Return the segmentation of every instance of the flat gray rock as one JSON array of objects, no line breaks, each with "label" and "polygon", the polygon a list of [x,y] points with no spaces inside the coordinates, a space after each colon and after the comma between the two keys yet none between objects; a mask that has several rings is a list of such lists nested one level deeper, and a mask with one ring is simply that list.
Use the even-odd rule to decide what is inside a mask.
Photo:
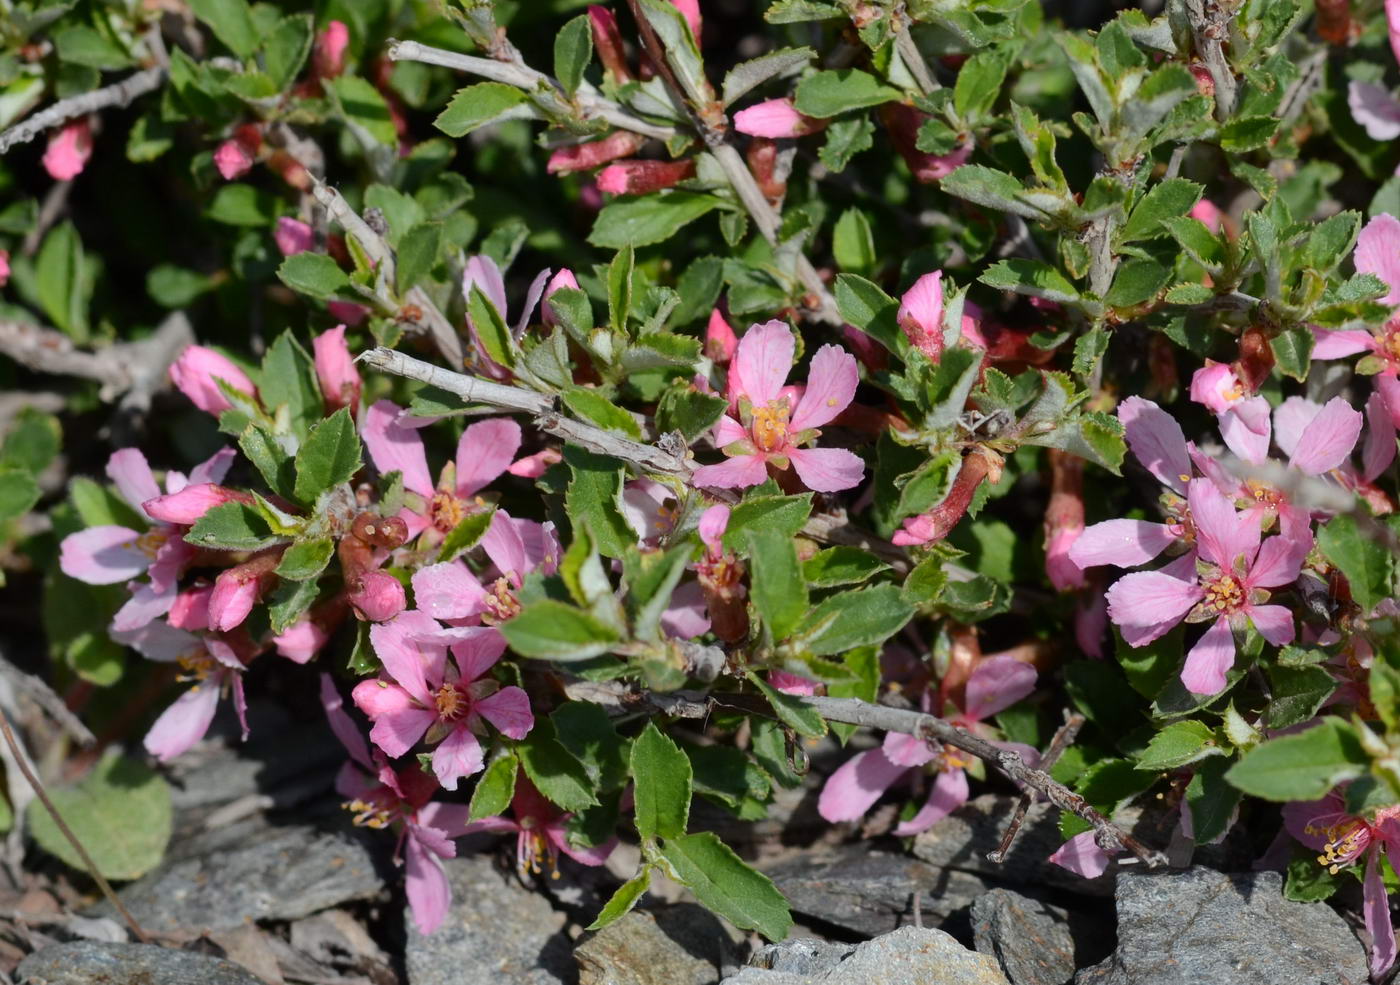
[{"label": "flat gray rock", "polygon": [[839,964],[854,950],[855,945],[826,941],[814,938],[790,937],[783,941],[767,945],[757,950],[749,960],[749,967],[801,975],[812,975],[823,973]]},{"label": "flat gray rock", "polygon": [[[1005,889],[995,889],[973,901],[971,912],[975,949],[994,958],[1013,985],[1063,985],[1072,979],[1076,970],[1074,937],[1071,932],[1072,917],[1068,911]],[[1112,924],[1098,929],[1104,937],[1112,934]]]},{"label": "flat gray rock", "polygon": [[1297,903],[1282,897],[1282,877],[1276,872],[1230,874],[1199,867],[1184,871],[1155,874],[1120,873],[1117,884],[1118,948],[1105,962],[1080,972],[1075,985],[1364,985],[1369,979],[1365,951],[1343,919],[1325,903]]},{"label": "flat gray rock", "polygon": [[566,921],[564,914],[556,912],[544,894],[522,884],[513,876],[500,871],[490,855],[470,855],[444,860],[452,891],[452,905],[444,922],[432,935],[421,935],[406,910],[407,945],[405,960],[409,985],[465,985],[478,982],[493,985],[555,985],[575,981],[571,942],[563,931]]},{"label": "flat gray rock", "polygon": [[[147,931],[182,936],[235,928],[249,921],[298,919],[351,900],[373,897],[386,887],[366,840],[359,835],[304,826],[268,828],[240,844],[204,852],[185,844],[177,857],[121,891],[123,901]],[[115,915],[106,901],[93,908],[97,914]]]},{"label": "flat gray rock", "polygon": [[924,924],[939,925],[989,889],[991,884],[977,875],[950,868],[942,868],[901,855],[869,851],[865,846],[853,843],[834,849],[798,853],[764,869],[781,892],[789,899],[793,912],[861,935],[874,936],[914,923],[914,898],[917,893]]},{"label": "flat gray rock", "polygon": [[725,980],[721,985],[1008,985],[1007,980],[990,957],[967,950],[947,933],[927,928],[904,927],[856,946],[843,960],[823,971],[801,973],[749,967]]},{"label": "flat gray rock", "polygon": [[143,944],[81,941],[51,945],[25,958],[13,973],[17,985],[263,985],[261,980],[237,965],[213,956]]},{"label": "flat gray rock", "polygon": [[729,937],[717,918],[697,904],[679,904],[652,910],[634,910],[580,943],[573,952],[579,971],[579,985],[714,985],[719,979],[726,964],[731,964]]}]

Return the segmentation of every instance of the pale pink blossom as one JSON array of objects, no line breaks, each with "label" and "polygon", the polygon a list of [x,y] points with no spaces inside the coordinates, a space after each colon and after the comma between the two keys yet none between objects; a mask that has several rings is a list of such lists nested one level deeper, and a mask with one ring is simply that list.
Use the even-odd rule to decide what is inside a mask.
[{"label": "pale pink blossom", "polygon": [[257,388],[245,373],[226,357],[212,349],[198,345],[189,345],[169,368],[169,375],[174,385],[200,409],[215,416],[234,406],[217,384],[221,380],[230,388],[253,399],[257,398]]},{"label": "pale pink blossom", "polygon": [[[888,733],[881,747],[863,752],[846,762],[828,779],[818,799],[818,811],[824,819],[834,822],[853,820],[863,816],[888,789],[913,770],[933,763],[936,773],[925,804],[910,820],[899,823],[894,833],[899,836],[911,835],[927,829],[968,800],[969,788],[964,767],[970,763],[969,755],[950,746],[936,747],[911,735]],[[1036,671],[1032,666],[1008,656],[991,656],[977,663],[968,679],[963,711],[949,718],[954,724],[973,732],[989,735],[985,720],[1028,696],[1035,687]],[[1020,744],[997,742],[1000,747],[1018,752],[1032,765],[1039,759],[1036,751]]]},{"label": "pale pink blossom", "polygon": [[1347,101],[1353,120],[1364,128],[1368,136],[1377,141],[1390,141],[1400,136],[1400,102],[1387,89],[1372,83],[1352,79],[1348,84]]},{"label": "pale pink blossom", "polygon": [[481,819],[466,824],[465,833],[487,832],[517,835],[517,863],[521,875],[549,873],[558,876],[558,854],[562,853],[586,866],[599,866],[605,863],[618,843],[616,836],[592,847],[575,847],[570,840],[568,825],[573,815],[562,811],[541,795],[522,771],[517,778],[511,806],[512,817],[498,816]]},{"label": "pale pink blossom", "polygon": [[91,123],[89,116],[68,123],[58,130],[50,132],[47,146],[41,161],[47,172],[55,181],[70,181],[83,171],[92,153],[93,147]]},{"label": "pale pink blossom", "polygon": [[418,608],[437,618],[456,625],[505,622],[519,613],[520,605],[517,596],[527,574],[537,570],[549,575],[557,569],[560,551],[553,524],[513,518],[503,509],[497,509],[479,545],[495,569],[485,575],[485,583],[460,560],[436,564],[419,569],[411,579]]},{"label": "pale pink blossom", "polygon": [[253,154],[243,141],[236,138],[231,138],[221,142],[214,152],[213,158],[216,169],[225,180],[235,180],[250,171],[256,161]]},{"label": "pale pink blossom", "polygon": [[1246,395],[1246,388],[1229,365],[1207,360],[1205,366],[1194,372],[1190,389],[1190,399],[1205,406],[1217,416],[1222,438],[1232,451],[1247,462],[1258,464],[1267,458],[1270,441],[1270,406],[1264,397]]},{"label": "pale pink blossom", "polygon": [[314,231],[306,222],[284,216],[278,218],[274,231],[274,240],[280,252],[285,256],[295,255],[312,249],[315,241]]},{"label": "pale pink blossom", "polygon": [[1106,871],[1111,859],[1110,855],[1100,848],[1095,840],[1095,833],[1092,829],[1076,835],[1067,840],[1049,857],[1049,861],[1085,878],[1096,878]]},{"label": "pale pink blossom", "polygon": [[354,415],[358,409],[362,384],[352,356],[345,341],[346,326],[341,324],[318,335],[313,341],[314,364],[327,414],[346,406]]},{"label": "pale pink blossom", "polygon": [[832,493],[860,483],[865,466],[859,457],[845,449],[801,448],[821,435],[818,428],[836,418],[853,400],[858,380],[857,362],[849,353],[835,345],[824,345],[813,355],[808,384],[798,400],[783,389],[794,362],[795,342],[791,329],[780,320],[752,326],[740,341],[729,374],[729,395],[739,417],[724,415],[714,427],[713,441],[728,457],[726,462],[697,469],[692,478],[699,487],[744,488],[765,482],[770,467],[783,471],[791,467],[809,490]]},{"label": "pale pink blossom", "polygon": [[434,774],[445,789],[455,790],[460,779],[484,769],[484,752],[477,736],[488,734],[487,722],[511,739],[523,739],[535,723],[527,695],[517,686],[504,686],[486,675],[506,650],[504,638],[493,628],[444,629],[426,613],[414,610],[402,613],[391,622],[377,624],[370,629],[371,643],[384,668],[379,678],[359,683],[352,692],[356,704],[373,722],[370,739],[392,759],[406,754],[421,738],[436,746],[431,756]]},{"label": "pale pink blossom", "polygon": [[790,98],[775,98],[757,104],[733,114],[733,126],[736,131],[752,136],[777,139],[801,137],[825,128],[828,121],[805,116],[798,111]]}]

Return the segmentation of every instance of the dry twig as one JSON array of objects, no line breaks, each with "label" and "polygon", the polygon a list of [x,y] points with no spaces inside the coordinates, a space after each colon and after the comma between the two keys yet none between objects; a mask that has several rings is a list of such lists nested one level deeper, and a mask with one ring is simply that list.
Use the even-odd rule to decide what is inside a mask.
[{"label": "dry twig", "polygon": [[[1057,730],[1039,765],[1040,770],[1047,772],[1071,745],[1085,721],[1084,716],[1075,713],[1066,715],[1065,723]],[[987,854],[988,860],[999,864],[1003,862],[1014,840],[1035,797],[1034,790],[1026,790],[1022,794],[1013,812],[1011,820],[997,849]]]},{"label": "dry twig", "polygon": [[115,84],[62,100],[0,133],[0,154],[6,153],[13,147],[30,141],[48,130],[72,120],[106,108],[124,107],[134,99],[159,87],[166,77],[166,68],[158,66],[140,71]]}]

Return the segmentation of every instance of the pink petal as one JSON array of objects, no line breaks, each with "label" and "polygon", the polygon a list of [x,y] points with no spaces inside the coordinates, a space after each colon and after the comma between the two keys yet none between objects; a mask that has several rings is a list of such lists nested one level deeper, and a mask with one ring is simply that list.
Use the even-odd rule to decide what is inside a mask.
[{"label": "pink petal", "polygon": [[161,495],[161,491],[142,452],[135,448],[122,448],[111,455],[106,466],[106,474],[114,482],[121,497],[131,506],[144,514],[142,503]]},{"label": "pink petal", "polygon": [[476,576],[460,560],[420,568],[412,577],[412,585],[417,607],[434,618],[446,621],[473,617],[481,612],[485,591]]},{"label": "pink petal", "polygon": [[1386,89],[1370,83],[1353,80],[1349,83],[1347,101],[1354,121],[1364,127],[1371,139],[1379,141],[1390,141],[1400,136],[1400,103]]},{"label": "pink petal", "polygon": [[832,822],[853,820],[863,816],[888,788],[906,772],[907,768],[893,763],[877,748],[862,753],[843,764],[826,782],[819,797],[818,810],[822,818]]},{"label": "pink petal", "polygon": [[542,321],[547,327],[559,323],[549,302],[549,298],[557,291],[563,289],[569,289],[578,290],[579,286],[575,276],[569,268],[562,268],[548,280],[543,292],[544,304],[541,310]]},{"label": "pink petal", "polygon": [[597,845],[586,848],[577,848],[568,842],[567,829],[562,825],[548,825],[545,830],[547,836],[559,851],[581,864],[589,866],[599,866],[604,864],[617,846],[618,840],[615,836]]},{"label": "pink petal", "polygon": [[1363,330],[1328,330],[1312,327],[1315,343],[1311,358],[1315,360],[1330,360],[1377,349],[1376,339],[1370,332]]},{"label": "pink petal", "polygon": [[97,585],[125,582],[144,573],[152,559],[136,545],[141,534],[123,526],[105,525],[86,529],[65,537],[61,544],[60,555],[60,568],[68,576],[87,583]]},{"label": "pink petal", "polygon": [[1298,577],[1303,563],[1312,547],[1313,540],[1305,518],[1300,530],[1294,531],[1285,528],[1281,535],[1269,538],[1262,544],[1257,556],[1246,577],[1246,586],[1269,588],[1286,585]]},{"label": "pink petal", "polygon": [[368,746],[361,732],[344,708],[343,700],[330,674],[322,673],[320,677],[320,699],[332,732],[345,748],[352,760],[368,770],[373,769]]},{"label": "pink petal", "polygon": [[1125,438],[1138,461],[1164,484],[1179,492],[1184,492],[1191,473],[1191,468],[1184,435],[1177,421],[1152,401],[1137,397],[1130,397],[1118,407],[1117,415],[1125,428]]},{"label": "pink petal", "polygon": [[739,132],[752,136],[778,139],[799,137],[813,132],[825,126],[825,122],[805,116],[797,111],[792,99],[777,98],[765,101],[733,114],[733,127]]},{"label": "pink petal", "polygon": [[1010,657],[993,657],[981,661],[974,667],[966,686],[965,717],[973,721],[982,721],[1021,700],[1034,690],[1037,674],[1033,666]]},{"label": "pink petal", "polygon": [[1188,493],[1188,501],[1192,519],[1196,529],[1198,546],[1202,556],[1225,569],[1232,570],[1236,559],[1243,555],[1246,567],[1252,563],[1259,547],[1260,533],[1260,521],[1257,514],[1240,514],[1233,505],[1208,479],[1192,480]]},{"label": "pink petal", "polygon": [[1368,855],[1363,882],[1363,906],[1365,927],[1371,938],[1370,965],[1374,977],[1378,979],[1394,964],[1397,956],[1397,946],[1390,914],[1388,895],[1380,869],[1378,847],[1373,847]]},{"label": "pink petal", "polygon": [[499,661],[505,650],[505,640],[499,631],[491,627],[471,627],[457,630],[455,634],[458,640],[450,648],[458,668],[461,681],[468,682],[476,680],[483,676]]},{"label": "pink petal", "polygon": [[918,344],[918,339],[929,339],[928,346],[941,353],[943,336],[943,295],[941,283],[941,270],[922,275],[903,295],[897,314],[897,320],[901,327],[912,325],[918,332],[912,335],[908,327],[904,329],[911,342],[932,357],[933,353]]},{"label": "pink petal", "polygon": [[1120,578],[1107,592],[1110,619],[1124,630],[1134,627],[1153,630],[1151,635],[1131,645],[1138,646],[1162,635],[1178,622],[1202,597],[1202,591],[1196,583],[1183,581],[1159,572],[1135,572]]},{"label": "pink petal", "polygon": [[451,845],[451,840],[466,834],[469,826],[469,806],[465,804],[448,804],[432,802],[423,806],[417,813],[417,830],[422,831],[431,831],[447,843],[448,852],[446,857],[451,857],[455,852],[455,845]]},{"label": "pink petal", "polygon": [[307,223],[284,216],[278,218],[273,234],[275,242],[280,252],[285,256],[295,255],[312,249],[315,241],[313,229]]},{"label": "pink petal", "polygon": [[1110,856],[1097,846],[1093,829],[1074,836],[1067,841],[1049,857],[1049,861],[1085,878],[1096,878],[1106,871],[1110,861]]},{"label": "pink petal", "polygon": [[1201,198],[1188,213],[1190,217],[1198,220],[1213,233],[1218,234],[1223,226],[1224,212],[1214,203],[1208,199]]},{"label": "pink petal", "polygon": [[200,409],[216,416],[232,406],[215,381],[221,380],[234,390],[252,396],[256,395],[257,389],[246,374],[222,354],[203,346],[191,345],[185,349],[178,359],[170,366],[169,375],[176,387]]},{"label": "pink petal", "polygon": [[479,287],[504,321],[507,314],[507,300],[504,282],[500,269],[492,258],[483,254],[478,254],[468,258],[463,274],[463,298],[469,298],[473,287]]},{"label": "pink petal", "polygon": [[720,310],[716,308],[712,310],[707,324],[705,348],[705,352],[715,363],[728,364],[737,350],[738,338]]},{"label": "pink petal", "polygon": [[557,569],[558,563],[562,556],[562,551],[554,524],[550,521],[540,523],[532,520],[518,519],[514,521],[524,546],[526,568],[521,572],[536,570],[545,575],[553,574]]},{"label": "pink petal", "polygon": [[228,139],[219,144],[213,155],[213,160],[218,171],[225,180],[235,180],[251,170],[255,160],[249,149],[238,139]]},{"label": "pink petal", "polygon": [[402,613],[392,621],[373,625],[370,630],[370,637],[373,648],[388,675],[405,689],[412,698],[425,705],[431,704],[431,693],[443,679],[446,648],[422,643],[414,637],[436,632],[440,627],[426,612],[410,610]]},{"label": "pink petal", "polygon": [[744,488],[761,484],[767,477],[765,459],[757,455],[743,455],[730,458],[721,463],[697,468],[692,475],[692,481],[696,487],[721,488]]},{"label": "pink petal", "polygon": [[429,498],[433,496],[435,489],[429,472],[421,438],[416,430],[403,426],[397,422],[402,410],[392,402],[381,400],[372,405],[367,411],[360,429],[361,437],[377,470],[383,475],[397,470],[402,473],[405,488]]},{"label": "pink petal", "polygon": [[790,449],[786,452],[799,477],[807,488],[817,492],[835,492],[854,487],[860,483],[864,475],[865,465],[861,458],[848,450],[831,448]]},{"label": "pink petal", "polygon": [[520,579],[533,568],[528,559],[520,522],[514,520],[504,510],[498,509],[480,543],[488,557],[503,575],[513,575]]},{"label": "pink petal", "polygon": [[762,407],[777,400],[794,362],[795,343],[792,331],[786,323],[773,320],[751,326],[740,341],[730,368],[729,389],[732,400],[744,395],[756,407]]},{"label": "pink petal", "polygon": [[415,925],[419,933],[426,936],[432,933],[444,922],[451,902],[451,888],[441,862],[436,856],[425,849],[416,838],[410,837],[405,840],[405,890]]},{"label": "pink petal", "polygon": [[49,175],[56,181],[70,181],[83,171],[92,153],[92,136],[90,118],[84,117],[78,120],[70,122],[57,131],[50,133],[42,163]]},{"label": "pink petal", "polygon": [[668,637],[685,640],[694,639],[709,631],[711,623],[709,618],[707,601],[698,582],[688,581],[678,586],[672,594],[671,600],[661,615],[661,627]]},{"label": "pink petal", "polygon": [[455,792],[459,778],[473,775],[484,768],[484,755],[478,739],[467,727],[458,725],[437,746],[432,755],[433,772],[444,789]]},{"label": "pink petal", "polygon": [[231,568],[220,574],[215,583],[214,590],[209,599],[209,617],[211,629],[222,632],[230,631],[243,623],[260,596],[259,579],[245,577],[238,568]]},{"label": "pink petal", "polygon": [[1373,385],[1390,413],[1392,422],[1400,428],[1400,380],[1394,372],[1384,372],[1373,377]]},{"label": "pink petal", "polygon": [[1396,427],[1380,394],[1373,392],[1366,403],[1366,434],[1362,457],[1364,478],[1368,481],[1373,481],[1387,469],[1395,457],[1397,449],[1396,440],[1397,436]]},{"label": "pink petal", "polygon": [[142,503],[144,512],[153,519],[162,522],[187,526],[192,525],[214,507],[233,501],[246,501],[248,497],[225,487],[212,483],[200,483],[185,486],[177,492],[148,499]]},{"label": "pink petal", "polygon": [[349,29],[343,22],[332,19],[316,37],[313,58],[314,74],[320,78],[332,78],[340,75],[344,68],[345,53],[350,41]]},{"label": "pink petal", "polygon": [[816,695],[821,683],[812,679],[785,671],[776,669],[769,671],[766,678],[769,685],[780,692],[800,696],[811,696]]},{"label": "pink petal", "polygon": [[1274,438],[1280,449],[1288,456],[1293,456],[1305,430],[1321,410],[1321,405],[1302,397],[1292,396],[1283,401],[1273,412]]},{"label": "pink petal", "polygon": [[216,712],[219,699],[219,688],[211,679],[191,687],[160,715],[144,738],[143,746],[163,763],[184,753],[206,734]]},{"label": "pink petal", "polygon": [[1071,559],[1070,552],[1086,528],[1079,524],[1052,530],[1047,537],[1045,547],[1045,568],[1047,576],[1055,589],[1062,592],[1084,587],[1086,581],[1084,573],[1080,566]]},{"label": "pink petal", "polygon": [[511,465],[507,471],[513,475],[526,478],[540,478],[549,467],[562,461],[562,457],[559,451],[553,448],[547,448],[533,454],[520,459]]},{"label": "pink petal", "polygon": [[153,585],[133,583],[132,595],[114,615],[110,628],[119,632],[136,630],[169,612],[177,596],[177,586],[172,582],[157,590]]},{"label": "pink petal", "polygon": [[1338,467],[1346,461],[1360,436],[1364,417],[1339,396],[1328,401],[1302,434],[1296,450],[1292,453],[1291,464],[1309,475],[1320,475]]},{"label": "pink petal", "polygon": [[1346,816],[1343,797],[1335,792],[1320,800],[1305,802],[1292,802],[1285,805],[1282,810],[1284,825],[1289,834],[1306,847],[1319,852],[1324,850],[1328,840],[1323,832]]},{"label": "pink petal", "polygon": [[1131,567],[1152,560],[1179,538],[1168,525],[1145,521],[1125,519],[1116,519],[1095,524],[1084,529],[1069,549],[1069,559],[1082,569],[1105,564],[1121,567]]},{"label": "pink petal", "polygon": [[361,391],[361,380],[345,340],[346,326],[342,324],[317,335],[313,342],[314,364],[320,388],[328,410],[349,407],[353,413],[357,410]]},{"label": "pink petal", "polygon": [[153,621],[136,630],[129,632],[112,632],[112,638],[121,644],[132,647],[145,658],[161,662],[174,662],[182,658],[201,655],[205,648],[199,637],[161,621]]},{"label": "pink petal", "polygon": [[1400,0],[1385,0],[1384,6],[1392,51],[1397,60],[1400,60]]},{"label": "pink petal", "polygon": [[1278,605],[1251,605],[1246,610],[1256,629],[1267,641],[1276,646],[1283,646],[1292,642],[1295,637],[1293,614],[1288,608]]},{"label": "pink petal", "polygon": [[853,401],[859,377],[856,360],[842,348],[829,344],[821,347],[812,359],[806,390],[791,416],[789,427],[793,433],[826,424],[842,412]]},{"label": "pink petal", "polygon": [[1201,404],[1214,413],[1219,414],[1223,413],[1239,400],[1241,385],[1234,371],[1229,364],[1216,362],[1208,359],[1205,365],[1193,374],[1189,390],[1190,400]]},{"label": "pink petal", "polygon": [[1379,302],[1390,306],[1400,302],[1400,221],[1386,212],[1375,216],[1368,222],[1359,235],[1354,253],[1354,262],[1357,273],[1373,273],[1391,288]]},{"label": "pink petal", "polygon": [[1235,655],[1234,639],[1227,617],[1221,616],[1210,627],[1188,653],[1181,677],[1182,682],[1190,693],[1202,695],[1216,694],[1226,686],[1226,672],[1233,666]]},{"label": "pink petal", "polygon": [[716,448],[723,448],[731,444],[739,442],[748,442],[749,434],[742,424],[729,415],[723,415],[716,421],[711,441]]},{"label": "pink petal", "polygon": [[1218,417],[1222,439],[1227,447],[1237,456],[1247,462],[1259,465],[1269,457],[1270,435],[1268,430],[1261,432],[1251,427],[1245,416],[1235,407]]},{"label": "pink petal", "polygon": [[886,734],[882,742],[881,750],[886,759],[895,766],[908,767],[921,766],[930,762],[939,754],[929,743],[915,736],[892,732]]},{"label": "pink petal", "polygon": [[703,543],[713,551],[717,552],[721,550],[721,542],[729,521],[731,512],[729,506],[722,504],[717,504],[707,508],[701,515],[698,526],[699,535]]},{"label": "pink petal", "polygon": [[[237,456],[237,452],[232,448],[224,447],[212,455],[206,460],[193,468],[190,473],[189,484],[216,483],[222,483]],[[177,491],[169,489],[167,484],[167,491]]]},{"label": "pink petal", "polygon": [[[406,705],[398,711],[383,713],[374,719],[370,734],[371,741],[388,756],[395,758],[407,754],[420,739],[437,718],[435,712],[413,706]],[[359,705],[359,686],[356,687],[356,700]]]},{"label": "pink petal", "polygon": [[492,418],[474,423],[465,430],[457,446],[456,465],[457,494],[466,500],[505,472],[515,458],[521,443],[521,429],[518,423],[508,418]]},{"label": "pink petal", "polygon": [[490,722],[504,735],[513,739],[523,739],[535,725],[528,696],[520,687],[508,686],[488,697],[474,703],[473,712]]},{"label": "pink petal", "polygon": [[941,771],[930,788],[926,802],[912,818],[899,824],[894,830],[894,835],[902,837],[915,835],[929,828],[953,811],[968,801],[969,791],[966,774],[961,768]]}]

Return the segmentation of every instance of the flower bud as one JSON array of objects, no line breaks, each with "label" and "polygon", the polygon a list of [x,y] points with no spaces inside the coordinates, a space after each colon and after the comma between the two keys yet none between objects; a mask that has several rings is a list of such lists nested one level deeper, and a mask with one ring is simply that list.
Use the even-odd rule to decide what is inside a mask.
[{"label": "flower bud", "polygon": [[307,223],[287,217],[279,217],[274,232],[274,240],[280,251],[285,256],[295,255],[312,249],[314,242],[314,232]]},{"label": "flower bud", "polygon": [[547,172],[551,174],[589,170],[615,160],[632,156],[640,149],[644,142],[644,138],[629,131],[617,131],[601,139],[559,147],[552,152],[547,163]]},{"label": "flower bud", "polygon": [[92,132],[90,118],[84,117],[70,122],[57,131],[51,132],[42,162],[50,177],[58,181],[70,181],[82,172],[92,153]]},{"label": "flower bud", "polygon": [[9,251],[0,249],[0,287],[4,287],[7,284],[10,274]]},{"label": "flower bud", "polygon": [[641,195],[669,188],[681,181],[694,176],[695,165],[693,160],[669,162],[646,160],[631,160],[612,164],[601,171],[597,177],[597,188],[604,193]]},{"label": "flower bud", "polygon": [[169,374],[173,384],[201,410],[216,416],[233,406],[220,389],[216,381],[221,380],[234,390],[256,397],[257,389],[245,373],[222,354],[203,346],[190,345],[170,367]]},{"label": "flower bud", "polygon": [[792,100],[787,98],[777,98],[761,102],[733,115],[733,128],[746,135],[779,139],[801,137],[825,128],[827,121],[808,117],[797,111]]},{"label": "flower bud", "polygon": [[897,314],[898,323],[911,344],[936,364],[940,360],[944,345],[942,324],[943,302],[941,283],[941,271],[934,271],[919,278],[903,296]]},{"label": "flower bud", "polygon": [[221,573],[215,581],[208,603],[208,619],[211,630],[227,633],[241,625],[257,602],[277,581],[274,571],[281,558],[281,551],[272,551],[255,557]]},{"label": "flower bud", "polygon": [[705,353],[716,364],[728,364],[737,350],[738,340],[733,330],[718,308],[712,310],[706,330]]},{"label": "flower bud", "polygon": [[147,514],[156,521],[187,526],[195,523],[211,509],[224,503],[237,501],[251,504],[253,498],[247,494],[212,483],[200,483],[187,486],[175,493],[159,496],[146,501],[141,505]]},{"label": "flower bud", "polygon": [[361,380],[345,341],[346,326],[342,324],[320,334],[313,341],[314,365],[327,412],[331,413],[343,407],[348,407],[354,413],[359,403],[361,390]]},{"label": "flower bud", "polygon": [[408,528],[406,522],[399,516],[384,517],[368,512],[362,512],[353,519],[351,529],[352,535],[369,545],[393,550],[405,543],[408,538]]},{"label": "flower bud", "polygon": [[632,79],[632,74],[626,62],[625,49],[615,16],[609,9],[596,5],[592,5],[587,9],[595,47],[603,64],[617,83],[624,83]]},{"label": "flower bud", "polygon": [[1049,449],[1048,454],[1051,471],[1051,494],[1044,520],[1045,532],[1046,573],[1053,586],[1059,591],[1081,588],[1086,583],[1083,571],[1069,556],[1069,549],[1084,531],[1083,472],[1083,460],[1056,449]]},{"label": "flower bud", "polygon": [[350,40],[348,28],[343,22],[332,19],[316,38],[313,56],[313,71],[316,77],[324,79],[337,77],[345,70],[345,53]]},{"label": "flower bud", "polygon": [[402,584],[389,573],[381,571],[366,571],[350,588],[346,596],[359,618],[366,621],[383,622],[393,618],[406,608],[406,597]]},{"label": "flower bud", "polygon": [[543,322],[546,326],[552,326],[559,323],[549,302],[552,295],[562,289],[579,289],[579,285],[572,271],[567,268],[562,268],[548,281],[543,294],[543,300],[541,308],[541,315]]}]

